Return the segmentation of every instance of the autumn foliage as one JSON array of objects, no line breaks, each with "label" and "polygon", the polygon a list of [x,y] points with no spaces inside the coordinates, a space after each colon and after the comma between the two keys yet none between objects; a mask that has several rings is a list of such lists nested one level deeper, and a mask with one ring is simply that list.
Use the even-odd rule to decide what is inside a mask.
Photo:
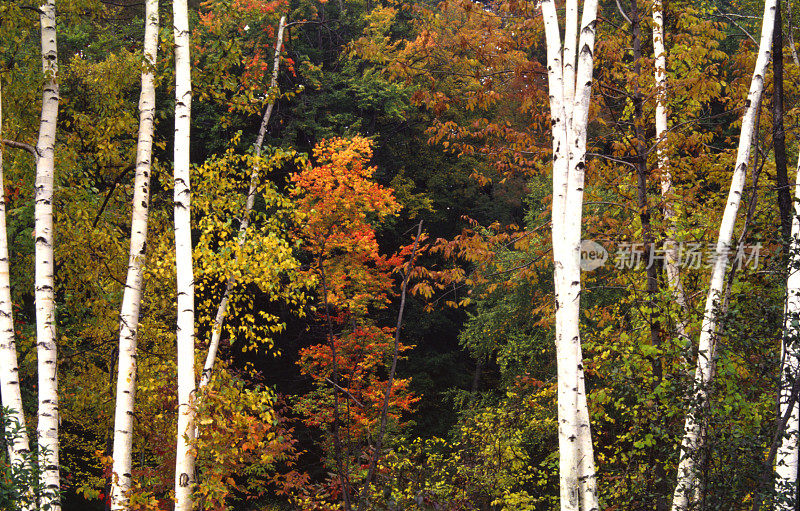
[{"label": "autumn foliage", "polygon": [[[391,274],[404,263],[404,258],[399,255],[388,257],[380,253],[375,230],[381,221],[397,214],[400,208],[391,191],[372,181],[375,168],[368,165],[372,154],[371,141],[361,137],[334,139],[321,142],[314,150],[314,164],[293,175],[290,195],[295,197],[303,219],[297,232],[308,261],[304,274],[318,283],[322,293],[317,308],[318,321],[325,332],[326,342],[304,348],[300,353],[300,372],[313,380],[313,391],[298,398],[295,408],[303,417],[306,425],[321,429],[339,438],[325,440],[326,463],[333,469],[338,455],[343,458],[345,467],[343,491],[341,478],[331,476],[328,482],[314,494],[307,494],[305,506],[318,499],[331,505],[340,492],[358,489],[360,472],[379,418],[386,386],[384,374],[391,361],[395,330],[375,324],[373,314],[388,305],[396,283]],[[394,379],[391,391],[390,414],[394,429],[401,425],[401,413],[410,411],[418,398],[409,393],[409,379]],[[333,442],[341,444],[344,452],[334,452]],[[307,506],[305,509],[328,509]]]}]

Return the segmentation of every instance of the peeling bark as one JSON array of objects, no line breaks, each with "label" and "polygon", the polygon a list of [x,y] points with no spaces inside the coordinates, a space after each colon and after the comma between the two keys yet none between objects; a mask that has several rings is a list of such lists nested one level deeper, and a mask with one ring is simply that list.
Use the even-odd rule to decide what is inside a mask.
[{"label": "peeling bark", "polygon": [[175,511],[192,511],[193,505],[192,493],[195,479],[195,457],[193,453],[195,412],[192,403],[195,387],[194,354],[194,289],[190,213],[191,192],[190,181],[190,158],[191,80],[190,40],[187,0],[175,0],[173,4],[176,76],[176,86],[174,162],[174,209],[177,291],[177,356],[178,402],[177,447],[175,473]]},{"label": "peeling bark", "polygon": [[[11,466],[30,468],[30,459],[26,457],[30,450],[19,380],[19,372],[13,318],[13,305],[11,296],[9,251],[6,224],[6,205],[4,192],[3,157],[3,148],[0,144],[0,398],[4,406],[10,411],[8,419],[8,429],[4,432],[8,445],[8,455]],[[27,495],[31,500],[16,503],[22,511],[30,511],[36,508],[32,492]],[[2,114],[2,92],[0,88],[0,140],[2,136],[3,119]]]},{"label": "peeling bark", "polygon": [[40,7],[42,67],[45,79],[44,84],[37,152],[35,187],[35,297],[38,369],[38,419],[37,432],[39,448],[40,481],[43,493],[40,499],[40,508],[60,511],[59,441],[58,432],[59,423],[55,300],[54,287],[54,254],[53,209],[55,140],[59,102],[55,0],[47,0]]},{"label": "peeling bark", "polygon": [[587,0],[584,4],[582,20],[578,32],[578,0],[567,0],[565,38],[561,39],[555,3],[551,0],[543,0],[541,6],[545,27],[549,89],[553,143],[553,181],[552,236],[554,267],[558,388],[558,408],[560,472],[560,505],[562,511],[590,511],[599,510],[590,426],[586,398],[579,326],[580,276],[579,264],[588,114],[591,92],[597,1]]}]

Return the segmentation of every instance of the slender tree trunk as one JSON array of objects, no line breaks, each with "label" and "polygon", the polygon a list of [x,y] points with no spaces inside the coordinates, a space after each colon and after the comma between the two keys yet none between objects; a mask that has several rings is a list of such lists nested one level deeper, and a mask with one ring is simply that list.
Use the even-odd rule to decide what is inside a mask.
[{"label": "slender tree trunk", "polygon": [[664,249],[665,256],[664,261],[668,285],[680,310],[680,316],[677,322],[676,329],[678,334],[688,346],[689,341],[686,331],[687,326],[686,320],[689,310],[688,303],[681,280],[678,259],[678,249],[675,238],[677,215],[673,204],[672,189],[672,178],[666,146],[668,129],[667,96],[666,52],[664,38],[663,5],[662,0],[655,0],[653,6],[653,41],[655,61],[656,106],[655,111],[657,165],[660,175],[662,202],[662,210],[665,224]]},{"label": "slender tree trunk", "polygon": [[[634,70],[636,77],[633,84],[634,92],[633,100],[634,110],[635,150],[635,166],[637,174],[637,199],[642,232],[643,250],[647,261],[646,274],[646,288],[648,299],[651,345],[659,347],[662,343],[662,331],[657,304],[657,297],[659,290],[659,268],[654,259],[655,243],[651,221],[651,210],[648,197],[647,186],[648,179],[646,134],[643,107],[644,101],[639,82],[642,76],[641,61],[642,57],[641,42],[641,19],[637,0],[631,0],[631,25],[634,60]],[[657,487],[655,507],[656,511],[663,511],[669,508],[666,498],[666,474],[663,464],[655,462],[653,482]],[[656,381],[660,382],[663,376],[662,360],[657,356],[651,360]],[[660,416],[661,412],[657,409],[656,413]]]},{"label": "slender tree trunk", "polygon": [[[217,352],[221,338],[223,325],[230,296],[233,288],[236,283],[234,276],[229,276],[227,280],[225,290],[216,314],[207,356],[198,388],[204,388],[209,382],[212,374]],[[254,147],[256,158],[260,157],[266,130],[278,95],[277,84],[281,51],[283,42],[283,36],[287,18],[283,16],[280,20],[276,40],[272,78],[269,91],[270,99],[266,110],[263,116],[257,139]],[[253,207],[259,179],[260,168],[257,163],[252,170],[251,179],[246,202],[246,206],[241,218],[238,236],[239,247],[246,242],[246,231],[249,225],[250,213]]]},{"label": "slender tree trunk", "polygon": [[581,29],[578,33],[578,0],[567,0],[565,18],[565,36],[562,42],[554,0],[543,0],[541,6],[545,27],[553,142],[553,184],[552,233],[555,293],[560,473],[560,505],[562,510],[588,511],[599,509],[588,410],[586,399],[579,326],[580,268],[579,263],[587,128],[593,67],[593,57],[597,4],[596,0],[587,0],[584,4]]},{"label": "slender tree trunk", "polygon": [[35,183],[35,300],[37,332],[38,378],[38,424],[37,428],[39,449],[40,479],[43,493],[40,499],[40,507],[52,511],[60,511],[59,443],[58,432],[59,425],[56,334],[56,318],[54,294],[53,204],[55,144],[59,99],[55,0],[48,0],[40,6],[42,64],[45,77],[39,135],[37,149],[38,154]]},{"label": "slender tree trunk", "polygon": [[[30,452],[30,448],[21,395],[13,318],[13,305],[11,296],[9,252],[6,225],[6,206],[4,192],[3,159],[3,147],[0,143],[0,398],[4,407],[9,410],[8,423],[9,427],[5,432],[5,436],[8,441],[8,455],[12,466],[31,468],[26,455]],[[29,500],[17,503],[22,511],[36,509],[32,493],[28,493]],[[3,120],[2,115],[2,83],[0,83],[0,139],[2,139]]]},{"label": "slender tree trunk", "polygon": [[773,137],[776,171],[776,182],[778,194],[778,202],[780,214],[782,239],[785,247],[790,238],[792,225],[791,216],[792,202],[787,171],[787,163],[785,141],[783,101],[784,97],[783,76],[783,45],[781,11],[780,1],[776,3],[775,21],[772,44],[773,82],[772,111]]},{"label": "slender tree trunk", "polygon": [[131,486],[132,452],[134,421],[134,406],[137,372],[137,339],[148,226],[151,162],[155,108],[154,68],[156,63],[159,25],[158,0],[146,0],[144,53],[145,61],[142,73],[139,107],[140,122],[138,136],[131,227],[131,238],[128,269],[120,316],[119,361],[117,381],[113,451],[111,510],[128,510],[128,496]]},{"label": "slender tree trunk", "polygon": [[371,493],[370,486],[379,460],[386,431],[390,397],[392,391],[399,353],[400,334],[402,325],[406,299],[407,286],[414,266],[419,241],[422,235],[422,221],[420,221],[409,261],[406,268],[401,291],[401,300],[396,327],[391,367],[383,401],[379,425],[379,429],[370,463],[358,505],[358,511],[364,511],[367,507]]},{"label": "slender tree trunk", "polygon": [[643,251],[648,262],[647,269],[647,283],[646,287],[649,300],[651,341],[654,346],[661,346],[661,330],[657,312],[655,310],[655,296],[658,291],[658,268],[654,263],[653,253],[654,245],[651,223],[650,208],[647,193],[647,151],[643,109],[643,98],[638,80],[641,75],[641,38],[640,19],[637,0],[631,0],[631,24],[634,60],[634,72],[637,77],[633,85],[634,90],[633,101],[634,108],[635,154],[635,166],[637,174],[637,199],[642,230]]},{"label": "slender tree trunk", "polygon": [[195,477],[195,459],[192,446],[195,435],[194,419],[195,414],[192,400],[195,389],[194,354],[194,286],[192,254],[190,210],[190,159],[191,83],[190,36],[188,18],[187,0],[175,0],[173,4],[175,49],[176,87],[174,162],[174,206],[177,283],[177,338],[178,412],[177,445],[175,475],[175,511],[193,511],[192,493]]},{"label": "slender tree trunk", "polygon": [[340,425],[339,392],[338,387],[339,375],[336,343],[331,316],[331,308],[328,299],[328,291],[326,274],[324,266],[324,245],[320,250],[318,259],[316,263],[320,273],[326,320],[328,342],[331,348],[331,382],[334,401],[332,432],[336,468],[341,487],[343,503],[345,511],[351,511],[350,488],[348,470],[345,466],[343,449],[340,434]]},{"label": "slender tree trunk", "polygon": [[484,362],[484,358],[482,357],[478,359],[477,358],[470,391],[474,403],[475,398],[476,399],[479,388],[480,381],[481,375],[483,368]]},{"label": "slender tree trunk", "polygon": [[[785,321],[785,332],[783,340],[779,416],[789,413],[780,445],[777,451],[775,469],[775,493],[788,497],[785,501],[775,506],[776,511],[793,511],[795,507],[798,466],[798,460],[800,452],[800,415],[796,401],[790,401],[793,383],[797,380],[800,370],[800,331],[796,323],[800,318],[800,215],[800,178],[795,183],[794,213],[791,218],[792,225],[790,243],[787,285],[787,297]],[[798,170],[800,170],[800,161],[798,161]]]},{"label": "slender tree trunk", "polygon": [[707,411],[710,387],[714,375],[718,319],[717,308],[723,297],[725,271],[736,219],[746,178],[749,156],[754,135],[756,119],[770,57],[776,5],[776,0],[766,0],[758,55],[747,99],[746,110],[743,118],[737,155],[730,189],[719,232],[709,290],[706,302],[699,341],[696,371],[685,420],[685,430],[680,451],[677,480],[672,507],[673,511],[684,511],[688,509],[698,486],[699,478],[697,460],[705,442],[704,415]]}]

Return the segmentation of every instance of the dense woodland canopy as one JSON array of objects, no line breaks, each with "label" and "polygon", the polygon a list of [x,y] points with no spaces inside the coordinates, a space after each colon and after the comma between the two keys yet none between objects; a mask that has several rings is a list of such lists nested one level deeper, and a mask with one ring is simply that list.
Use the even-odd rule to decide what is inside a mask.
[{"label": "dense woodland canopy", "polygon": [[800,194],[795,193],[800,136],[799,6],[795,2],[734,0],[436,0],[0,0],[0,397],[0,510],[430,510],[579,511],[800,509],[797,480],[800,448]]}]

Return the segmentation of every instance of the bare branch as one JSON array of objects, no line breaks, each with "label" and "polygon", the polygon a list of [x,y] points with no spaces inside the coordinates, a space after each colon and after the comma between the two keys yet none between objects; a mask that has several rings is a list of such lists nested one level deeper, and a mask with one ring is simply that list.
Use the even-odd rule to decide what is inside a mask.
[{"label": "bare branch", "polygon": [[717,16],[723,17],[736,27],[740,29],[757,47],[758,43],[754,37],[744,28],[740,25],[733,19],[731,14],[722,12],[720,12]]},{"label": "bare branch", "polygon": [[336,389],[340,391],[352,399],[360,408],[364,408],[364,405],[354,396],[346,389],[340,386],[334,382],[329,378],[326,377],[325,380],[329,383]]},{"label": "bare branch", "polygon": [[24,150],[30,153],[35,157],[40,156],[36,147],[30,144],[13,140],[7,139],[2,139],[2,143],[7,146],[10,147]]}]

